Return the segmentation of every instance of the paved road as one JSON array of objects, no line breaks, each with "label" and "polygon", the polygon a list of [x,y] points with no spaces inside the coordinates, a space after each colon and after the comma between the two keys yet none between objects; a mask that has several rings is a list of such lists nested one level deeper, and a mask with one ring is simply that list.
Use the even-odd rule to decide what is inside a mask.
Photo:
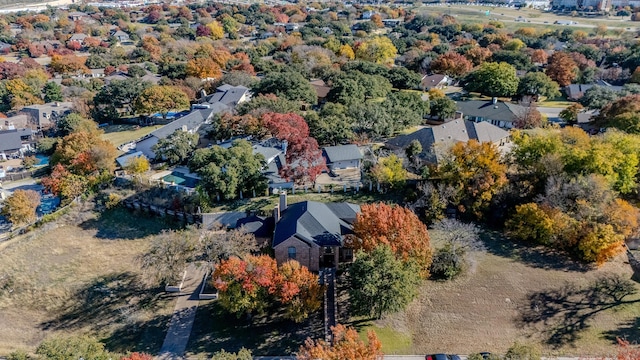
[{"label": "paved road", "polygon": [[204,267],[197,268],[191,264],[187,270],[187,274],[182,291],[179,296],[175,308],[163,345],[157,359],[164,360],[183,359],[186,348],[190,335],[199,301],[198,294],[204,275],[205,271]]},{"label": "paved road", "polygon": [[538,107],[537,109],[541,114],[546,115],[550,122],[551,121],[557,121],[559,118],[559,113],[563,110],[565,110],[562,108],[548,107]]},{"label": "paved road", "polygon": [[9,182],[4,182],[0,180],[0,188],[4,189],[6,196],[11,195],[12,192],[18,189],[27,190],[33,190],[40,191],[43,187],[37,183],[33,178],[27,178],[21,180]]}]

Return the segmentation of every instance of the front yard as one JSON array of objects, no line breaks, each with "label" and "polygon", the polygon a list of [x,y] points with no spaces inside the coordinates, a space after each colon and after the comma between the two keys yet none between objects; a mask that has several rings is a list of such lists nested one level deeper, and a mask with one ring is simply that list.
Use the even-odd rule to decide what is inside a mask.
[{"label": "front yard", "polygon": [[[535,343],[541,347],[544,354],[552,356],[601,356],[616,353],[616,337],[626,338],[632,342],[640,338],[640,286],[633,282],[634,295],[610,279],[629,279],[632,273],[625,254],[597,269],[586,268],[560,255],[547,252],[540,248],[530,248],[512,243],[495,233],[486,233],[485,240],[487,251],[474,255],[474,261],[468,274],[449,282],[428,281],[420,290],[420,294],[403,313],[395,314],[378,321],[349,320],[363,335],[371,328],[379,335],[386,353],[415,354],[450,352],[465,354],[482,351],[503,353],[516,341]],[[409,338],[410,342],[403,346],[398,346],[402,338]]]}]

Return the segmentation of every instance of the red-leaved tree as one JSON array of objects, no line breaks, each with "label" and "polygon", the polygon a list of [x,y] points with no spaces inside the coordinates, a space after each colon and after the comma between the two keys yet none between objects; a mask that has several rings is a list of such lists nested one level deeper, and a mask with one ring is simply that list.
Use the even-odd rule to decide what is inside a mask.
[{"label": "red-leaved tree", "polygon": [[291,179],[298,183],[313,182],[320,173],[326,169],[326,164],[321,151],[316,140],[310,136],[309,127],[305,120],[300,116],[294,113],[288,113],[284,114],[276,113],[267,113],[262,116],[262,121],[264,125],[275,138],[287,142],[286,160],[287,164],[281,171],[281,175],[287,179]]},{"label": "red-leaved tree", "polygon": [[152,356],[146,353],[136,352],[134,352],[129,355],[121,358],[120,360],[152,360],[153,358]]},{"label": "red-leaved tree", "polygon": [[297,360],[313,360],[317,359],[330,360],[379,360],[383,358],[381,350],[381,344],[374,331],[369,331],[367,335],[367,344],[362,340],[355,329],[346,327],[343,325],[339,324],[331,328],[333,336],[333,343],[329,343],[323,340],[317,340],[315,341],[310,338],[306,340],[304,345],[300,347],[297,356]]}]

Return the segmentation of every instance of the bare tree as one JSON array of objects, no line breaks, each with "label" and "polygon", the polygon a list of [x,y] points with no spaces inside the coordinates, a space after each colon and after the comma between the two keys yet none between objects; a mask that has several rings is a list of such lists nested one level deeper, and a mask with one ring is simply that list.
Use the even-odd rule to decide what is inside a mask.
[{"label": "bare tree", "polygon": [[152,242],[150,249],[138,258],[145,273],[147,279],[150,284],[173,284],[179,280],[187,264],[194,256],[194,251],[196,248],[196,232],[190,229],[182,231],[165,231],[155,236]]},{"label": "bare tree", "polygon": [[215,263],[233,256],[243,258],[246,254],[255,253],[259,250],[255,236],[247,232],[242,228],[226,231],[220,226],[213,230],[206,230],[201,232],[199,240],[199,249],[202,253],[205,260],[211,263]]}]

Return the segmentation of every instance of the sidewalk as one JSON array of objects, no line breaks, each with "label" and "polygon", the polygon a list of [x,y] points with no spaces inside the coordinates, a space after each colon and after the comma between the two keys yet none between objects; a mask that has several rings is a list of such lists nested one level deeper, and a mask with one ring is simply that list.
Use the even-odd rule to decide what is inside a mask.
[{"label": "sidewalk", "polygon": [[190,335],[199,301],[198,294],[205,272],[205,267],[196,268],[192,263],[187,270],[187,275],[182,290],[179,295],[171,321],[163,344],[159,355],[155,358],[162,360],[179,359],[183,359]]}]

